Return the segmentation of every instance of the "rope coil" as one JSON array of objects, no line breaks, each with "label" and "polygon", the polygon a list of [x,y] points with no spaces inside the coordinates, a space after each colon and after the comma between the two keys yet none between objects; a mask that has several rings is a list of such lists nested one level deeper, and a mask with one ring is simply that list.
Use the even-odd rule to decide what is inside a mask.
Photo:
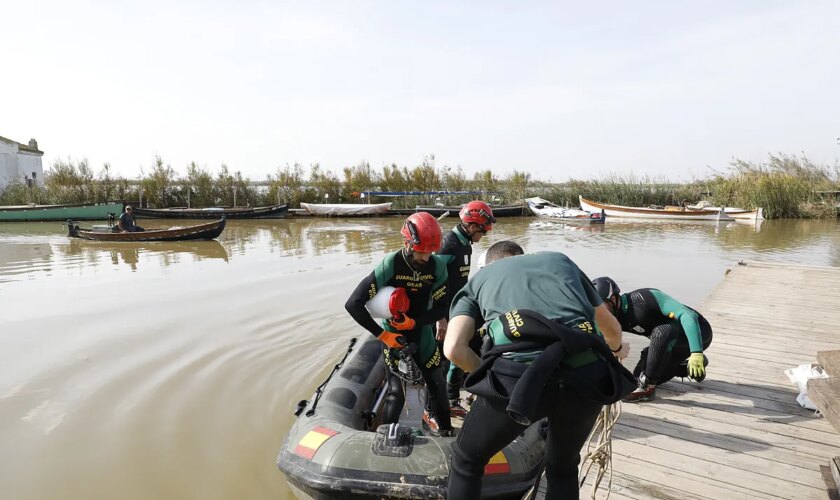
[{"label": "rope coil", "polygon": [[579,476],[579,487],[583,487],[592,467],[597,465],[597,469],[592,487],[590,498],[594,500],[601,482],[605,475],[609,472],[609,477],[605,499],[610,497],[613,476],[612,457],[612,446],[611,437],[612,431],[621,414],[621,405],[620,401],[608,406],[604,406],[585,444],[586,453],[582,461]]}]

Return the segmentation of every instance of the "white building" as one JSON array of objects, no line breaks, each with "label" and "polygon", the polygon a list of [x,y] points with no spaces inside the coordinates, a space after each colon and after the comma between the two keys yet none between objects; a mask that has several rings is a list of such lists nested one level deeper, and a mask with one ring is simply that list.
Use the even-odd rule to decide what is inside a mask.
[{"label": "white building", "polygon": [[12,183],[17,182],[43,186],[44,183],[42,161],[43,152],[39,150],[35,139],[30,139],[28,146],[0,136],[0,190]]}]

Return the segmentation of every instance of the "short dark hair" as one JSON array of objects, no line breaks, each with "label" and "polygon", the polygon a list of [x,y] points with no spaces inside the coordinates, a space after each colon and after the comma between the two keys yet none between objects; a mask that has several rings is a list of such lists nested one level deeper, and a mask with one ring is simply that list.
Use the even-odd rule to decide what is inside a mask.
[{"label": "short dark hair", "polygon": [[522,255],[525,253],[522,247],[512,240],[503,240],[492,245],[487,251],[485,257],[485,266],[497,260],[507,257],[518,255]]}]

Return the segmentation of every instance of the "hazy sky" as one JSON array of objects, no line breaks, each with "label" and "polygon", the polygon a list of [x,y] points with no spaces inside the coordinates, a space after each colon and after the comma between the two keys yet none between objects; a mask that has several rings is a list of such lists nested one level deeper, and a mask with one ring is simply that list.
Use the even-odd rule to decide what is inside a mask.
[{"label": "hazy sky", "polygon": [[107,161],[117,173],[134,178],[159,155],[182,174],[191,160],[216,172],[222,162],[257,181],[286,163],[317,164],[334,171],[366,160],[376,167],[392,163],[413,167],[432,153],[438,166],[461,166],[468,174],[487,168],[503,175],[517,168],[545,180],[600,177],[610,172],[686,179],[726,168],[732,157],[761,162],[771,151],[805,155],[815,162],[834,165],[840,156],[840,1],[730,1],[568,2],[230,1],[0,1],[0,96],[0,135],[25,143],[34,136],[44,152],[45,168],[57,158],[87,158],[96,171]]}]

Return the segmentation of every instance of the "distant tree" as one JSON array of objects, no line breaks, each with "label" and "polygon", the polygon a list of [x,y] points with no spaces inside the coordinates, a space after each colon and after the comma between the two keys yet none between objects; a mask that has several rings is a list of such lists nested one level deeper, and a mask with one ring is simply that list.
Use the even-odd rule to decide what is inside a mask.
[{"label": "distant tree", "polygon": [[499,182],[491,170],[487,169],[476,173],[473,178],[473,182],[475,189],[484,193],[497,191]]},{"label": "distant tree", "polygon": [[443,187],[445,190],[454,191],[460,191],[467,190],[467,180],[465,175],[461,166],[459,166],[454,170],[447,166],[442,169],[440,176]]},{"label": "distant tree", "polygon": [[[410,172],[411,190],[415,190],[425,192],[439,190],[441,184],[441,180],[434,165],[434,156],[430,155],[425,158],[421,165],[413,168]],[[422,196],[421,199],[424,202],[430,202],[431,196]]]},{"label": "distant tree", "polygon": [[504,180],[507,190],[506,196],[509,200],[514,201],[522,200],[525,196],[531,181],[531,175],[528,173],[515,170]]},{"label": "distant tree", "polygon": [[310,168],[309,184],[315,190],[316,200],[321,203],[340,203],[344,197],[342,195],[342,183],[332,171],[326,170],[322,170],[319,164],[313,164]]},{"label": "distant tree", "polygon": [[66,161],[59,159],[54,161],[45,176],[45,181],[44,185],[50,200],[56,203],[80,203],[94,201],[96,188],[93,173],[89,167],[86,158],[75,164],[70,158]]},{"label": "distant tree", "polygon": [[348,194],[359,193],[371,190],[380,183],[380,177],[377,173],[373,171],[369,163],[362,162],[352,167],[346,167],[343,169],[345,190]]},{"label": "distant tree", "polygon": [[294,206],[298,206],[304,195],[304,185],[305,181],[303,168],[299,163],[295,163],[291,168],[288,164],[283,168],[278,168],[274,177],[269,176],[269,199],[273,200],[277,203],[285,202]]},{"label": "distant tree", "polygon": [[169,207],[176,197],[175,193],[177,178],[176,174],[170,165],[165,164],[160,156],[156,156],[151,172],[147,175],[141,178],[140,185],[143,191],[144,198],[151,204],[158,207]]},{"label": "distant tree", "polygon": [[216,202],[214,192],[214,183],[212,175],[208,170],[200,168],[195,162],[191,162],[188,166],[186,176],[184,180],[185,186],[189,193],[189,206],[202,208],[215,206]]},{"label": "distant tree", "polygon": [[214,197],[218,204],[222,206],[234,206],[234,201],[235,179],[230,173],[227,165],[223,163],[217,176],[215,186]]},{"label": "distant tree", "polygon": [[411,190],[408,170],[404,167],[399,167],[395,164],[391,164],[390,166],[384,166],[382,172],[382,188],[386,191],[406,191]]}]

